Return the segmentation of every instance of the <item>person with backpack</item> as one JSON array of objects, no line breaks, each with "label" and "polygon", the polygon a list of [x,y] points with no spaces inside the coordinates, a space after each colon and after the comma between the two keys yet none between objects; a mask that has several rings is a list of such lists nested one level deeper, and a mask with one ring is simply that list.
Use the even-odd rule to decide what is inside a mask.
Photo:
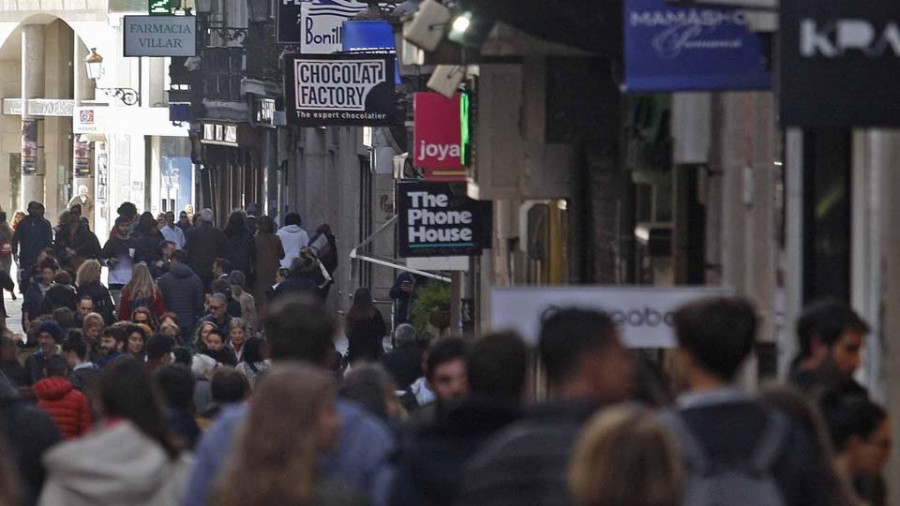
[{"label": "person with backpack", "polygon": [[818,459],[812,437],[785,415],[765,407],[735,385],[736,376],[755,345],[758,322],[755,309],[750,302],[740,298],[721,297],[705,299],[684,306],[675,312],[674,321],[680,370],[684,371],[688,389],[678,400],[676,409],[662,412],[659,417],[675,436],[686,472],[683,504],[694,506],[710,505],[731,506],[748,505],[761,506],[830,505],[827,478],[819,472]]}]

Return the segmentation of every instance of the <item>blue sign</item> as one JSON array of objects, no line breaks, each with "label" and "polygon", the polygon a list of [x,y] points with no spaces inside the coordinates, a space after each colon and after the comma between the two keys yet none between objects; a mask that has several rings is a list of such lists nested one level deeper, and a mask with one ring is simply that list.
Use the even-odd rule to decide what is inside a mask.
[{"label": "blue sign", "polygon": [[[345,21],[342,26],[342,52],[349,53],[389,54],[393,55],[397,54],[393,29],[387,21],[381,20],[359,20],[357,21]],[[401,84],[399,62],[395,62],[395,84]]]},{"label": "blue sign", "polygon": [[626,0],[624,13],[625,63],[625,91],[630,92],[691,91],[741,89],[771,89],[772,77],[763,50],[763,44],[758,35],[750,31],[740,10],[722,7],[688,6],[668,6],[664,0]]}]

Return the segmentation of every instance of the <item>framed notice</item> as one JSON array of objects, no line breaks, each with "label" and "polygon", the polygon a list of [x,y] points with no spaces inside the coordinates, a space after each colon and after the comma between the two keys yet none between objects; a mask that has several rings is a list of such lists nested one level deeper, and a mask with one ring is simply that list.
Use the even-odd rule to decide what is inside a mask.
[{"label": "framed notice", "polygon": [[128,15],[123,18],[124,50],[124,57],[188,57],[196,55],[196,16],[158,15],[134,16]]},{"label": "framed notice", "polygon": [[394,55],[337,54],[331,55],[303,55],[294,53],[285,55],[285,107],[288,124],[299,126],[383,126],[392,124],[395,120],[396,110],[394,94]]},{"label": "framed notice", "polygon": [[397,190],[399,225],[399,257],[437,257],[478,255],[489,246],[492,215],[491,202],[476,201],[467,197],[464,184],[407,181],[398,183]]}]

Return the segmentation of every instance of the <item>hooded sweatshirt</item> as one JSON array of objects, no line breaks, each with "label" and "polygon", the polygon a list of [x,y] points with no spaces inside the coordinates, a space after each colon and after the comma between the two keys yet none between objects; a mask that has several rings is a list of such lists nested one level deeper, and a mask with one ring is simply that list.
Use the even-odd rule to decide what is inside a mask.
[{"label": "hooded sweatshirt", "polygon": [[80,436],[86,433],[90,428],[92,421],[90,406],[86,397],[80,392],[74,389],[71,383],[66,378],[54,376],[39,381],[32,387],[38,399],[38,407],[47,412],[56,423],[63,437],[68,439]]},{"label": "hooded sweatshirt", "polygon": [[65,443],[54,448],[45,456],[44,461],[48,474],[39,503],[46,506],[115,505],[144,506],[166,506],[180,504],[184,492],[190,464],[187,458],[171,460],[160,445],[145,435],[130,421],[124,420],[76,440]]},{"label": "hooded sweatshirt", "polygon": [[304,229],[297,225],[291,225],[280,228],[276,233],[281,240],[285,254],[281,261],[281,268],[290,268],[293,260],[299,256],[301,250],[309,244],[309,238],[307,233]]}]

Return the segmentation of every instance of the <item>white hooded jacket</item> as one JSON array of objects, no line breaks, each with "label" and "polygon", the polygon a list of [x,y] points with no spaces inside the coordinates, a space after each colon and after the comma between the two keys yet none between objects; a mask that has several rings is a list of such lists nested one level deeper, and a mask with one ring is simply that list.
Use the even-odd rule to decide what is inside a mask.
[{"label": "white hooded jacket", "polygon": [[298,257],[302,249],[308,246],[309,242],[309,237],[307,232],[301,227],[297,225],[289,225],[279,229],[276,235],[280,238],[285,254],[281,261],[281,268],[290,268],[294,258]]},{"label": "white hooded jacket", "polygon": [[39,502],[39,506],[125,505],[138,506],[166,506],[179,504],[185,492],[191,464],[187,457],[170,460],[161,445],[144,435],[131,421],[122,421],[106,429],[97,430],[83,437],[57,446],[44,456],[47,476]]}]

